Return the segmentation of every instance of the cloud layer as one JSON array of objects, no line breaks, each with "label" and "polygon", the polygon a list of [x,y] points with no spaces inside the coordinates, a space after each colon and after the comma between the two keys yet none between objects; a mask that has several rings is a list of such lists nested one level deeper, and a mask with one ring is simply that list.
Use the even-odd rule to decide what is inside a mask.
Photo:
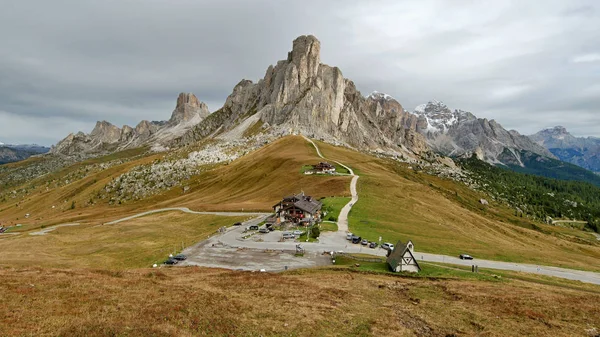
[{"label": "cloud layer", "polygon": [[376,90],[395,96],[408,110],[433,98],[443,101],[453,108],[461,108],[527,134],[548,126],[563,125],[576,135],[600,136],[600,5],[595,1],[517,1],[485,2],[461,0],[401,1],[284,1],[182,0],[20,1],[0,0],[0,140],[4,142],[53,144],[71,132],[92,130],[95,120],[107,120],[117,124],[136,125],[141,119],[162,120],[169,118],[179,92],[193,92],[214,111],[220,107],[236,83],[243,78],[256,80],[262,77],[268,65],[286,57],[292,41],[297,35],[314,34],[322,41],[322,62],[340,67],[346,77],[352,79],[364,94]]}]

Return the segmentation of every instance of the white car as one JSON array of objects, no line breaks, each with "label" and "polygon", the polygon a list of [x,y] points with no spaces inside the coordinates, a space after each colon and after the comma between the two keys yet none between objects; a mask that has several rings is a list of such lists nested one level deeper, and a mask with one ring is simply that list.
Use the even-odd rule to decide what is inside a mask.
[{"label": "white car", "polygon": [[381,245],[381,248],[388,250],[392,250],[394,249],[394,245],[390,243],[386,242]]},{"label": "white car", "polygon": [[346,239],[348,240],[352,240],[353,234],[354,233],[347,233],[347,235]]}]

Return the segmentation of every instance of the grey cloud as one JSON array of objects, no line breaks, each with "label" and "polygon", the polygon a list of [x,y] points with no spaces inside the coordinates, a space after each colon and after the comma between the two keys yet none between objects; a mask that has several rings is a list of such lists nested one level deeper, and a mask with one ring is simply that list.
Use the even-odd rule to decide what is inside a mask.
[{"label": "grey cloud", "polygon": [[[268,66],[285,57],[295,36],[314,33],[322,42],[322,62],[339,67],[365,95],[375,89],[396,97],[408,110],[432,98],[442,100],[452,107],[471,111],[480,116],[497,120],[506,127],[530,134],[551,123],[562,124],[577,134],[600,136],[597,116],[598,96],[587,94],[599,80],[600,62],[571,62],[600,52],[600,5],[593,1],[546,1],[542,7],[538,2],[406,1],[306,1],[128,0],[84,1],[0,0],[0,124],[0,141],[54,143],[71,132],[91,130],[96,120],[106,119],[116,124],[134,125],[142,119],[158,120],[169,118],[179,92],[193,92],[214,111],[220,107],[235,84],[244,79],[260,79]],[[17,133],[11,130],[31,125]]]}]

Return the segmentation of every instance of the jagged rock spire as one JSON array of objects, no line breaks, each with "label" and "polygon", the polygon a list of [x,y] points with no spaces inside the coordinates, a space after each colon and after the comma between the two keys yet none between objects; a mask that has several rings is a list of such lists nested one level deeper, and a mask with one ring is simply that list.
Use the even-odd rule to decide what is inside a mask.
[{"label": "jagged rock spire", "polygon": [[207,105],[199,100],[194,94],[190,93],[180,93],[178,97],[176,107],[169,122],[171,124],[178,124],[182,122],[189,122],[197,116],[201,119],[206,118],[210,113]]}]

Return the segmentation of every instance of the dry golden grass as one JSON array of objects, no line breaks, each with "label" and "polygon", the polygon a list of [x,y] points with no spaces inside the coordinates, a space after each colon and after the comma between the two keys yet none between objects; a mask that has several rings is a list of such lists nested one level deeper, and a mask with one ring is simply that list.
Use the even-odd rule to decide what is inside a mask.
[{"label": "dry golden grass", "polygon": [[[185,184],[191,187],[190,191],[183,194],[181,188],[176,188],[145,200],[119,205],[109,206],[106,201],[93,205],[86,204],[94,193],[102,188],[114,178],[128,171],[135,166],[150,163],[163,155],[152,155],[116,166],[72,183],[63,187],[47,191],[43,185],[34,193],[16,207],[14,199],[0,204],[0,221],[9,225],[19,223],[35,226],[46,225],[77,221],[89,221],[97,224],[110,221],[147,210],[168,207],[188,207],[194,210],[219,211],[270,211],[272,206],[283,196],[303,191],[308,194],[317,197],[349,195],[349,177],[320,177],[301,175],[298,170],[302,165],[319,162],[320,158],[312,151],[311,145],[299,137],[286,137],[266,146],[227,165],[221,165],[207,172],[202,173]],[[85,163],[79,163],[52,176],[63,176],[67,173],[85,165]],[[68,209],[72,201],[77,201],[75,210]],[[32,218],[24,219],[26,213],[32,214]]]},{"label": "dry golden grass", "polygon": [[113,225],[105,225],[83,224],[79,226],[57,228],[45,235],[28,235],[32,231],[24,232],[17,236],[0,236],[0,250],[2,254],[0,266],[35,266],[69,268],[97,268],[120,269],[148,267],[155,263],[160,263],[166,259],[170,253],[182,250],[182,245],[186,247],[201,241],[217,231],[220,226],[229,226],[235,222],[245,220],[245,217],[222,217],[210,215],[196,215],[174,212],[166,212],[131,220]]},{"label": "dry golden grass", "polygon": [[0,270],[3,288],[0,315],[6,324],[0,324],[0,335],[73,336],[370,336],[586,336],[587,329],[600,328],[600,295],[519,281],[492,282],[456,280],[416,279],[338,270],[316,270],[274,274],[226,271],[191,267],[122,271],[86,270],[6,269]]}]

